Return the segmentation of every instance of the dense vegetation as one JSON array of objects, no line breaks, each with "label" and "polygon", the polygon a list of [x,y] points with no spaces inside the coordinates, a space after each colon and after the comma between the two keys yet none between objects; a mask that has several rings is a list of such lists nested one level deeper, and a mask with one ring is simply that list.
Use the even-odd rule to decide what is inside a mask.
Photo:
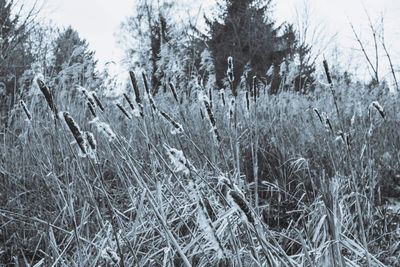
[{"label": "dense vegetation", "polygon": [[[22,90],[9,101],[0,131],[0,263],[19,266],[399,266],[400,243],[398,199],[400,195],[400,138],[398,132],[400,117],[397,108],[398,95],[382,83],[369,86],[352,80],[338,71],[332,72],[327,60],[316,65],[321,74],[315,73],[313,63],[306,67],[315,82],[304,90],[295,89],[298,76],[279,71],[279,83],[273,86],[273,79],[263,77],[261,70],[236,64],[235,52],[215,64],[215,52],[205,49],[198,53],[186,53],[200,44],[198,33],[178,40],[175,35],[183,33],[164,23],[153,24],[169,30],[167,36],[158,35],[158,53],[151,50],[151,35],[148,50],[139,55],[127,52],[139,61],[126,68],[127,84],[122,86],[106,73],[96,72],[94,56],[72,28],[59,32],[49,45],[54,48],[54,58],[26,71],[18,86]],[[149,62],[141,61],[147,52]],[[161,13],[154,17],[163,21]],[[73,42],[72,48],[65,45]]]}]

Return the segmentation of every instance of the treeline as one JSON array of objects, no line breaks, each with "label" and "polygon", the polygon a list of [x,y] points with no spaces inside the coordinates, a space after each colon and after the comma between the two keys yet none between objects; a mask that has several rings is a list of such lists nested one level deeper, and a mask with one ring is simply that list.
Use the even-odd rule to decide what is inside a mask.
[{"label": "treeline", "polygon": [[96,61],[93,52],[88,50],[88,43],[79,36],[78,32],[70,27],[61,28],[48,24],[39,22],[38,15],[41,11],[38,5],[34,5],[29,9],[17,5],[17,1],[11,0],[0,0],[0,7],[0,102],[0,121],[6,126],[13,106],[22,98],[26,99],[37,93],[32,87],[32,83],[35,77],[45,78],[51,87],[60,90],[66,89],[76,85],[82,85],[94,87],[99,86],[100,82],[96,68]]},{"label": "treeline", "polygon": [[[190,17],[183,19],[177,15],[179,4],[175,1],[167,0],[161,1],[141,0],[136,3],[134,14],[121,24],[120,43],[126,52],[125,58],[126,70],[136,70],[145,71],[149,77],[153,95],[168,90],[169,84],[173,84],[177,90],[187,97],[200,85],[210,90],[220,90],[231,87],[238,91],[248,90],[252,85],[255,76],[258,87],[272,94],[284,91],[294,91],[305,93],[313,90],[315,81],[315,57],[311,55],[312,49],[290,23],[277,24],[273,16],[274,6],[273,0],[230,0],[218,1],[215,14],[207,14],[201,19]],[[32,88],[32,82],[37,75],[46,80],[51,89],[71,94],[71,89],[78,85],[93,90],[103,91],[104,88],[122,90],[114,83],[104,81],[114,78],[105,70],[99,71],[96,67],[96,61],[94,53],[88,49],[88,43],[71,27],[61,29],[49,24],[39,23],[36,17],[41,11],[34,5],[29,12],[20,12],[15,0],[0,0],[0,42],[1,46],[0,77],[1,117],[4,122],[15,104],[21,99],[36,93]],[[228,57],[233,59],[232,82],[228,80],[227,74]]]},{"label": "treeline", "polygon": [[137,68],[145,69],[151,76],[154,93],[159,92],[162,88],[166,89],[168,82],[172,81],[180,87],[185,88],[197,80],[201,80],[216,89],[224,88],[228,84],[226,72],[227,68],[227,58],[232,57],[234,61],[234,76],[233,87],[244,88],[251,84],[253,76],[257,76],[259,81],[272,93],[276,93],[282,90],[292,90],[304,92],[311,90],[314,80],[315,63],[310,56],[311,47],[304,42],[300,41],[293,25],[289,23],[277,24],[273,17],[273,1],[247,0],[224,0],[217,3],[217,15],[213,16],[204,15],[206,29],[202,30],[197,24],[189,19],[183,23],[175,18],[177,8],[173,1],[164,1],[162,6],[154,1],[143,0],[138,3],[135,14],[123,23],[123,36],[120,41],[125,47],[127,59],[131,68]]}]

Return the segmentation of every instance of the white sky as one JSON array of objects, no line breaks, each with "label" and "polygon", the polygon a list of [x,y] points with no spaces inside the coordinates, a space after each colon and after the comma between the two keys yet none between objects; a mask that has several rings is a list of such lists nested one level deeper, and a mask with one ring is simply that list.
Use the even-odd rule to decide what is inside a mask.
[{"label": "white sky", "polygon": [[[301,6],[304,1],[308,1],[311,8],[314,20],[318,23],[326,25],[326,33],[330,35],[338,33],[336,40],[338,46],[347,53],[354,54],[352,48],[357,47],[348,24],[350,20],[362,33],[362,38],[367,41],[371,41],[367,31],[366,19],[364,6],[375,22],[382,13],[385,18],[385,28],[387,45],[396,60],[400,58],[400,0],[276,0],[275,15],[278,21],[293,20],[296,6]],[[118,47],[115,34],[121,22],[128,16],[133,13],[133,8],[136,0],[48,0],[43,12],[43,16],[60,26],[72,25],[80,34],[84,38],[89,42],[91,49],[95,50],[100,64],[113,60],[118,62],[122,57],[123,53]],[[177,0],[179,4],[187,7],[190,12],[195,12],[201,4],[207,12],[216,0]],[[394,62],[400,63],[399,59]]]}]

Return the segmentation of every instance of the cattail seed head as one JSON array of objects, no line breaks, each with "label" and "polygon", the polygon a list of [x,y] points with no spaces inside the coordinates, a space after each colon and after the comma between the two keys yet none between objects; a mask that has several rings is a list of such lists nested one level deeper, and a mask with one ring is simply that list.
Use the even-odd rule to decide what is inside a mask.
[{"label": "cattail seed head", "polygon": [[216,141],[218,145],[221,141],[221,140],[216,124],[215,118],[209,103],[208,97],[206,95],[202,95],[202,100],[206,109],[208,115],[209,121],[211,125],[211,131],[212,131]]},{"label": "cattail seed head", "polygon": [[329,118],[325,112],[324,113],[323,111],[322,116],[324,118],[325,128],[328,130],[326,131],[331,131],[333,134],[334,132],[331,122]]},{"label": "cattail seed head", "polygon": [[246,99],[246,108],[248,112],[250,109],[250,102],[249,95],[249,91],[246,91],[245,95]]},{"label": "cattail seed head", "polygon": [[169,86],[174,98],[177,103],[179,103],[177,94],[175,86],[172,82],[169,82]]},{"label": "cattail seed head", "polygon": [[88,101],[87,104],[88,107],[90,112],[91,112],[92,116],[96,117],[96,114],[94,106],[91,104],[92,103]]},{"label": "cattail seed head", "polygon": [[200,115],[202,120],[204,120],[204,115],[202,110],[200,107]]},{"label": "cattail seed head", "polygon": [[125,99],[129,105],[133,112],[135,109],[135,108],[133,104],[130,99],[126,93],[123,93],[123,95]]},{"label": "cattail seed head", "polygon": [[88,92],[84,87],[78,86],[77,85],[77,89],[82,92],[82,93],[87,101],[88,102],[90,103],[93,108],[96,106],[96,103],[91,92]]},{"label": "cattail seed head", "polygon": [[230,127],[232,127],[234,118],[234,112],[235,102],[235,98],[232,98],[230,102],[229,109],[229,123]]},{"label": "cattail seed head", "polygon": [[87,155],[91,158],[95,160],[97,163],[96,158],[96,151],[97,143],[94,136],[91,132],[86,131],[85,133],[84,131],[84,135],[86,142],[87,140],[88,146],[88,151]]},{"label": "cattail seed head", "polygon": [[379,113],[384,120],[385,118],[385,113],[383,108],[379,103],[378,101],[373,101],[370,106],[370,108],[372,107],[376,109]]},{"label": "cattail seed head", "polygon": [[171,134],[173,134],[173,135],[177,133],[179,134],[184,132],[182,125],[176,122],[166,113],[160,110],[159,109],[159,114],[169,123],[170,123],[172,127]]},{"label": "cattail seed head", "polygon": [[[130,99],[128,95],[124,93],[123,95],[125,99],[128,103],[131,109],[132,113],[135,117],[143,117],[143,111],[136,108],[135,107],[133,103]],[[140,109],[143,106],[139,106]],[[137,103],[136,103],[137,105],[139,104]]]},{"label": "cattail seed head", "polygon": [[254,102],[258,101],[257,100],[257,77],[255,76],[253,76],[252,83],[252,91],[254,99]]},{"label": "cattail seed head", "polygon": [[208,91],[208,94],[210,106],[211,110],[213,107],[213,101],[212,88],[210,87]]},{"label": "cattail seed head", "polygon": [[144,72],[142,72],[143,83],[145,88],[146,93],[149,95],[152,93],[150,92],[147,80],[147,78]]},{"label": "cattail seed head", "polygon": [[332,81],[332,80],[329,69],[328,62],[325,60],[323,60],[323,64],[324,68],[328,83],[331,85],[333,84]]},{"label": "cattail seed head", "polygon": [[99,108],[100,108],[100,109],[103,113],[105,109],[97,95],[93,90],[91,93],[91,95]]},{"label": "cattail seed head", "polygon": [[317,108],[313,108],[314,111],[317,115],[321,123],[323,123],[323,120]]},{"label": "cattail seed head", "polygon": [[245,215],[250,223],[254,223],[254,219],[251,211],[249,207],[241,194],[240,194],[234,190],[229,190],[229,196],[231,196],[233,201],[240,209]]},{"label": "cattail seed head", "polygon": [[[49,107],[55,113],[53,114],[57,114],[57,110],[54,102],[53,97],[48,87],[42,80],[38,79],[36,81],[43,95],[44,95]],[[54,117],[57,118],[57,116]]]},{"label": "cattail seed head", "polygon": [[105,136],[108,140],[109,142],[113,141],[117,137],[113,130],[111,129],[110,125],[104,122],[99,121],[98,117],[97,119],[96,117],[95,119],[89,122],[89,124],[94,124],[96,127],[98,132],[99,132]]},{"label": "cattail seed head", "polygon": [[230,55],[230,57],[228,57],[228,64],[227,75],[230,82],[233,83],[234,79],[233,64],[233,59]]},{"label": "cattail seed head", "polygon": [[97,144],[97,143],[93,134],[93,133],[86,131],[85,133],[85,137],[88,142],[89,145],[92,150],[96,150]]},{"label": "cattail seed head", "polygon": [[32,120],[32,116],[25,103],[23,100],[20,100],[20,103],[23,109],[25,114],[26,114],[28,120],[30,121]]},{"label": "cattail seed head", "polygon": [[135,93],[135,100],[138,105],[141,105],[142,101],[141,100],[140,93],[136,78],[135,73],[133,71],[129,71],[130,79],[131,79],[131,83]]},{"label": "cattail seed head", "polygon": [[220,89],[220,92],[219,90],[221,98],[221,99],[224,107],[225,105],[225,90],[224,89]]},{"label": "cattail seed head", "polygon": [[137,82],[137,80],[134,72],[133,71],[129,71],[132,87],[133,87],[135,95],[135,101],[140,110],[139,113],[139,114],[142,118],[144,115],[142,100],[141,100],[139,88]]},{"label": "cattail seed head", "polygon": [[123,114],[130,120],[131,118],[129,114],[127,112],[123,106],[117,103],[116,105]]},{"label": "cattail seed head", "polygon": [[87,145],[85,141],[85,139],[78,125],[74,120],[72,116],[67,112],[65,112],[63,113],[64,119],[74,137],[82,152],[85,156],[87,153]]},{"label": "cattail seed head", "polygon": [[193,170],[194,168],[190,163],[185,157],[182,151],[174,148],[169,147],[168,145],[164,144],[164,148],[165,148],[170,159],[171,163],[174,167],[174,172],[182,172],[186,175],[188,175],[189,174],[191,169]]},{"label": "cattail seed head", "polygon": [[232,93],[236,98],[237,94],[237,91],[233,84],[235,78],[234,77],[233,60],[233,58],[232,57],[228,57],[228,65],[227,74],[230,85],[232,92]]}]

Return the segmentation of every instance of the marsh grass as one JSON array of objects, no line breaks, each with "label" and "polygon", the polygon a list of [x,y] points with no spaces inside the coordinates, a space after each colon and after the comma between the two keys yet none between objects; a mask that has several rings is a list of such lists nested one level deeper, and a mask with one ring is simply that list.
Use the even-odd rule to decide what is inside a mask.
[{"label": "marsh grass", "polygon": [[[170,96],[160,95],[153,98],[145,76],[139,83],[132,71],[130,76],[135,97],[134,104],[128,94],[123,98],[140,111],[140,116],[133,116],[100,95],[93,98],[99,111],[94,121],[86,111],[86,99],[76,99],[74,103],[66,105],[56,89],[51,98],[54,103],[40,102],[43,116],[32,110],[32,122],[28,132],[25,111],[17,109],[14,122],[4,135],[1,147],[0,184],[1,262],[30,266],[110,266],[114,265],[127,266],[342,266],[388,266],[399,258],[398,227],[391,223],[399,218],[385,210],[384,202],[390,197],[399,196],[398,184],[400,143],[397,131],[399,116],[395,109],[397,96],[381,93],[379,88],[373,91],[354,84],[344,90],[341,84],[335,84],[335,102],[330,88],[322,86],[306,96],[287,91],[277,95],[257,94],[256,81],[249,92],[225,90],[224,98],[213,97],[211,106],[208,87],[201,90],[201,99],[187,99],[181,104],[177,103],[178,92],[170,86]],[[46,105],[60,107],[67,112],[66,123],[53,128]],[[182,152],[177,160],[185,166],[184,171],[177,171],[165,147],[174,148]],[[228,105],[224,105],[225,98],[235,99],[234,124],[229,128]],[[95,157],[79,157],[81,138],[89,143],[83,148],[95,150]],[[140,91],[146,92],[149,97],[141,97]],[[171,129],[186,129],[171,134]],[[71,143],[71,133],[76,141]]]}]

